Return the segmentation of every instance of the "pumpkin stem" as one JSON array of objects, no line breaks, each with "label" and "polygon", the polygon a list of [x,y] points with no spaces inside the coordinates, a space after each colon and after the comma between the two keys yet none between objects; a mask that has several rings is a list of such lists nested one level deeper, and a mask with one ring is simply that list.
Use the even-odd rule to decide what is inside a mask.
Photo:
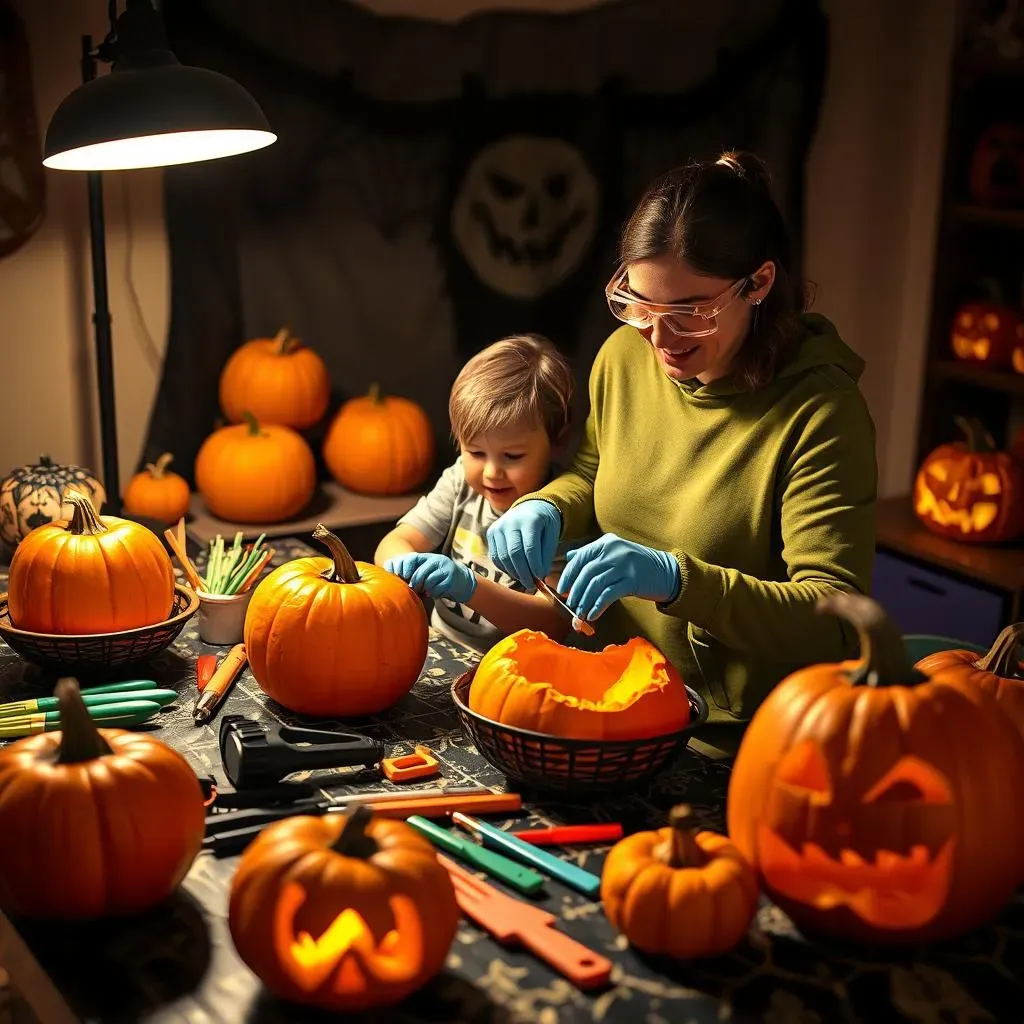
[{"label": "pumpkin stem", "polygon": [[170,453],[163,453],[158,458],[155,463],[147,463],[145,469],[149,472],[153,479],[158,480],[164,477],[167,467],[173,460],[173,455]]},{"label": "pumpkin stem", "polygon": [[701,867],[706,863],[707,857],[696,841],[694,833],[694,818],[691,805],[681,804],[673,807],[669,813],[668,822],[672,830],[672,837],[667,849],[663,849],[662,856],[670,868]]},{"label": "pumpkin stem", "polygon": [[279,355],[285,355],[295,350],[299,345],[299,340],[292,335],[288,327],[284,326],[278,331],[273,340],[274,344],[274,354]]},{"label": "pumpkin stem", "polygon": [[107,528],[97,513],[95,508],[87,496],[69,487],[65,492],[63,498],[64,502],[72,505],[72,517],[68,528],[73,535],[80,535],[93,536],[107,532]]},{"label": "pumpkin stem", "polygon": [[38,465],[45,467],[52,467],[54,464],[52,459],[49,454],[44,453],[40,457]]},{"label": "pumpkin stem", "polygon": [[975,669],[993,674],[1001,678],[1020,678],[1020,646],[1024,638],[1024,622],[1012,624],[1003,629],[986,655],[974,662]]},{"label": "pumpkin stem", "polygon": [[341,540],[321,523],[318,523],[312,534],[313,539],[322,541],[328,549],[334,564],[320,575],[326,580],[342,583],[358,583],[361,579],[359,572],[354,560]]},{"label": "pumpkin stem", "polygon": [[61,736],[56,759],[56,764],[71,764],[95,759],[114,752],[97,728],[81,697],[78,683],[72,676],[59,679],[54,692],[59,704],[61,727]]},{"label": "pumpkin stem", "polygon": [[377,852],[378,846],[375,840],[364,831],[372,817],[372,812],[368,806],[357,806],[347,818],[338,838],[332,846],[333,851],[343,856],[363,858],[369,858]]},{"label": "pumpkin stem", "polygon": [[373,382],[369,387],[368,392],[368,396],[373,403],[380,404],[383,402],[383,397],[380,386],[378,382]]},{"label": "pumpkin stem", "polygon": [[846,620],[856,628],[860,645],[860,662],[849,677],[851,684],[870,686],[901,685],[912,686],[927,681],[927,676],[913,668],[908,658],[900,630],[878,603],[866,596],[847,592],[838,592],[822,598],[817,602],[816,612],[836,615]]},{"label": "pumpkin stem", "polygon": [[255,416],[246,409],[242,414],[245,422],[249,429],[249,436],[258,436],[260,433],[260,426]]},{"label": "pumpkin stem", "polygon": [[954,421],[959,429],[964,433],[970,452],[976,454],[992,452],[996,450],[995,442],[991,435],[977,418],[970,418],[962,416],[955,416]]}]

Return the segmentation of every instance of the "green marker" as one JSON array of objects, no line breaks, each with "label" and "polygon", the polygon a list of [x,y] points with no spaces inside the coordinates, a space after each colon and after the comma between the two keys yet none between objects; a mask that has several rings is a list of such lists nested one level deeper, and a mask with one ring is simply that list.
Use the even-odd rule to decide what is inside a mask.
[{"label": "green marker", "polygon": [[129,692],[157,688],[158,684],[155,680],[147,679],[133,679],[91,687],[81,689],[80,691],[83,696],[92,694]]},{"label": "green marker", "polygon": [[[132,700],[87,708],[90,716],[100,727],[125,728],[142,723],[160,711],[160,705],[153,701]],[[51,711],[0,719],[0,739],[18,738],[61,729],[60,711]]]},{"label": "green marker", "polygon": [[[87,707],[112,704],[135,700],[151,701],[162,707],[174,702],[178,697],[177,691],[169,689],[140,689],[134,692],[83,693],[82,700]],[[0,722],[7,718],[55,710],[59,710],[59,700],[54,697],[44,697],[0,705]]]}]

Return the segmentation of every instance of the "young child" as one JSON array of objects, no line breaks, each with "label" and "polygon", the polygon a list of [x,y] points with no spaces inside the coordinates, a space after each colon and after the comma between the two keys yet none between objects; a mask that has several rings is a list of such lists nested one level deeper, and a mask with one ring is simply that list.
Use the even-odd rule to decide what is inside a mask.
[{"label": "young child", "polygon": [[[432,625],[451,638],[484,652],[498,639],[523,627],[540,630],[559,640],[567,634],[567,623],[545,598],[496,568],[489,556],[485,532],[520,497],[541,488],[552,477],[551,457],[567,441],[573,388],[573,374],[563,356],[549,340],[536,335],[517,335],[498,341],[472,357],[458,374],[448,402],[452,433],[461,453],[437,482],[379,543],[374,561],[402,578],[417,592],[434,600]],[[559,548],[547,582],[555,584],[565,563],[564,551]]]}]

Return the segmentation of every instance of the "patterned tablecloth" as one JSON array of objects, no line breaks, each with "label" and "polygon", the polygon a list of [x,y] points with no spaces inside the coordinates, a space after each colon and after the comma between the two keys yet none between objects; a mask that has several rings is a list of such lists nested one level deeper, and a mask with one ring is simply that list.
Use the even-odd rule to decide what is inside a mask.
[{"label": "patterned tablecloth", "polygon": [[[892,953],[803,938],[781,911],[764,901],[747,940],[728,957],[680,965],[638,955],[612,928],[599,904],[551,882],[544,904],[558,916],[560,929],[615,961],[609,988],[586,996],[530,955],[502,948],[473,925],[463,920],[444,973],[414,997],[394,1009],[345,1019],[385,1022],[621,1022],[625,1024],[690,1024],[750,1020],[800,1024],[903,1021],[937,1024],[943,1022],[1024,1021],[1024,893],[1020,894],[994,924],[954,943]],[[227,891],[237,858],[198,857],[178,897],[170,905],[134,921],[87,926],[19,925],[17,933],[81,1020],[220,1024],[322,1020],[320,1016],[274,1001],[237,957],[226,924]],[[383,740],[392,756],[424,741],[440,757],[443,786],[474,782],[505,789],[507,781],[464,740],[450,697],[451,682],[474,662],[470,652],[432,634],[427,663],[413,691],[392,710],[365,723],[346,725]],[[660,825],[669,806],[685,799],[705,826],[722,830],[729,767],[688,751],[651,783],[627,797],[584,807],[538,797],[516,824],[621,820],[627,829]],[[224,781],[218,754],[216,725],[198,728],[192,724],[195,654],[215,652],[197,639],[194,619],[173,647],[149,663],[145,674],[179,690],[182,700],[162,713],[160,735],[188,756],[198,771]],[[0,643],[0,700],[38,695],[51,685]],[[246,670],[234,688],[224,710],[303,724],[263,696]],[[376,777],[318,773],[318,784],[332,796],[388,786]],[[607,847],[564,852],[580,866],[599,874]],[[309,552],[300,542],[277,542],[277,562]]]}]

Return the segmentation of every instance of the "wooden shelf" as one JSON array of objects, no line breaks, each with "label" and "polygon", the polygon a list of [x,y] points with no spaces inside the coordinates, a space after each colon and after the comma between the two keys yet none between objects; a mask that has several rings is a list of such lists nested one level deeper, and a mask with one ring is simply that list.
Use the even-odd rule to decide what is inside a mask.
[{"label": "wooden shelf", "polygon": [[952,217],[961,222],[980,224],[1013,230],[1024,230],[1024,210],[999,208],[968,204],[955,204],[950,209]]},{"label": "wooden shelf", "polygon": [[995,391],[1015,395],[1024,395],[1024,376],[1011,370],[991,370],[965,362],[953,360],[943,360],[932,363],[930,370],[935,377],[946,380],[954,380]]},{"label": "wooden shelf", "polygon": [[915,518],[910,497],[879,499],[876,508],[876,545],[978,581],[995,589],[1015,593],[1024,588],[1024,542],[998,546],[961,544],[932,534]]}]

